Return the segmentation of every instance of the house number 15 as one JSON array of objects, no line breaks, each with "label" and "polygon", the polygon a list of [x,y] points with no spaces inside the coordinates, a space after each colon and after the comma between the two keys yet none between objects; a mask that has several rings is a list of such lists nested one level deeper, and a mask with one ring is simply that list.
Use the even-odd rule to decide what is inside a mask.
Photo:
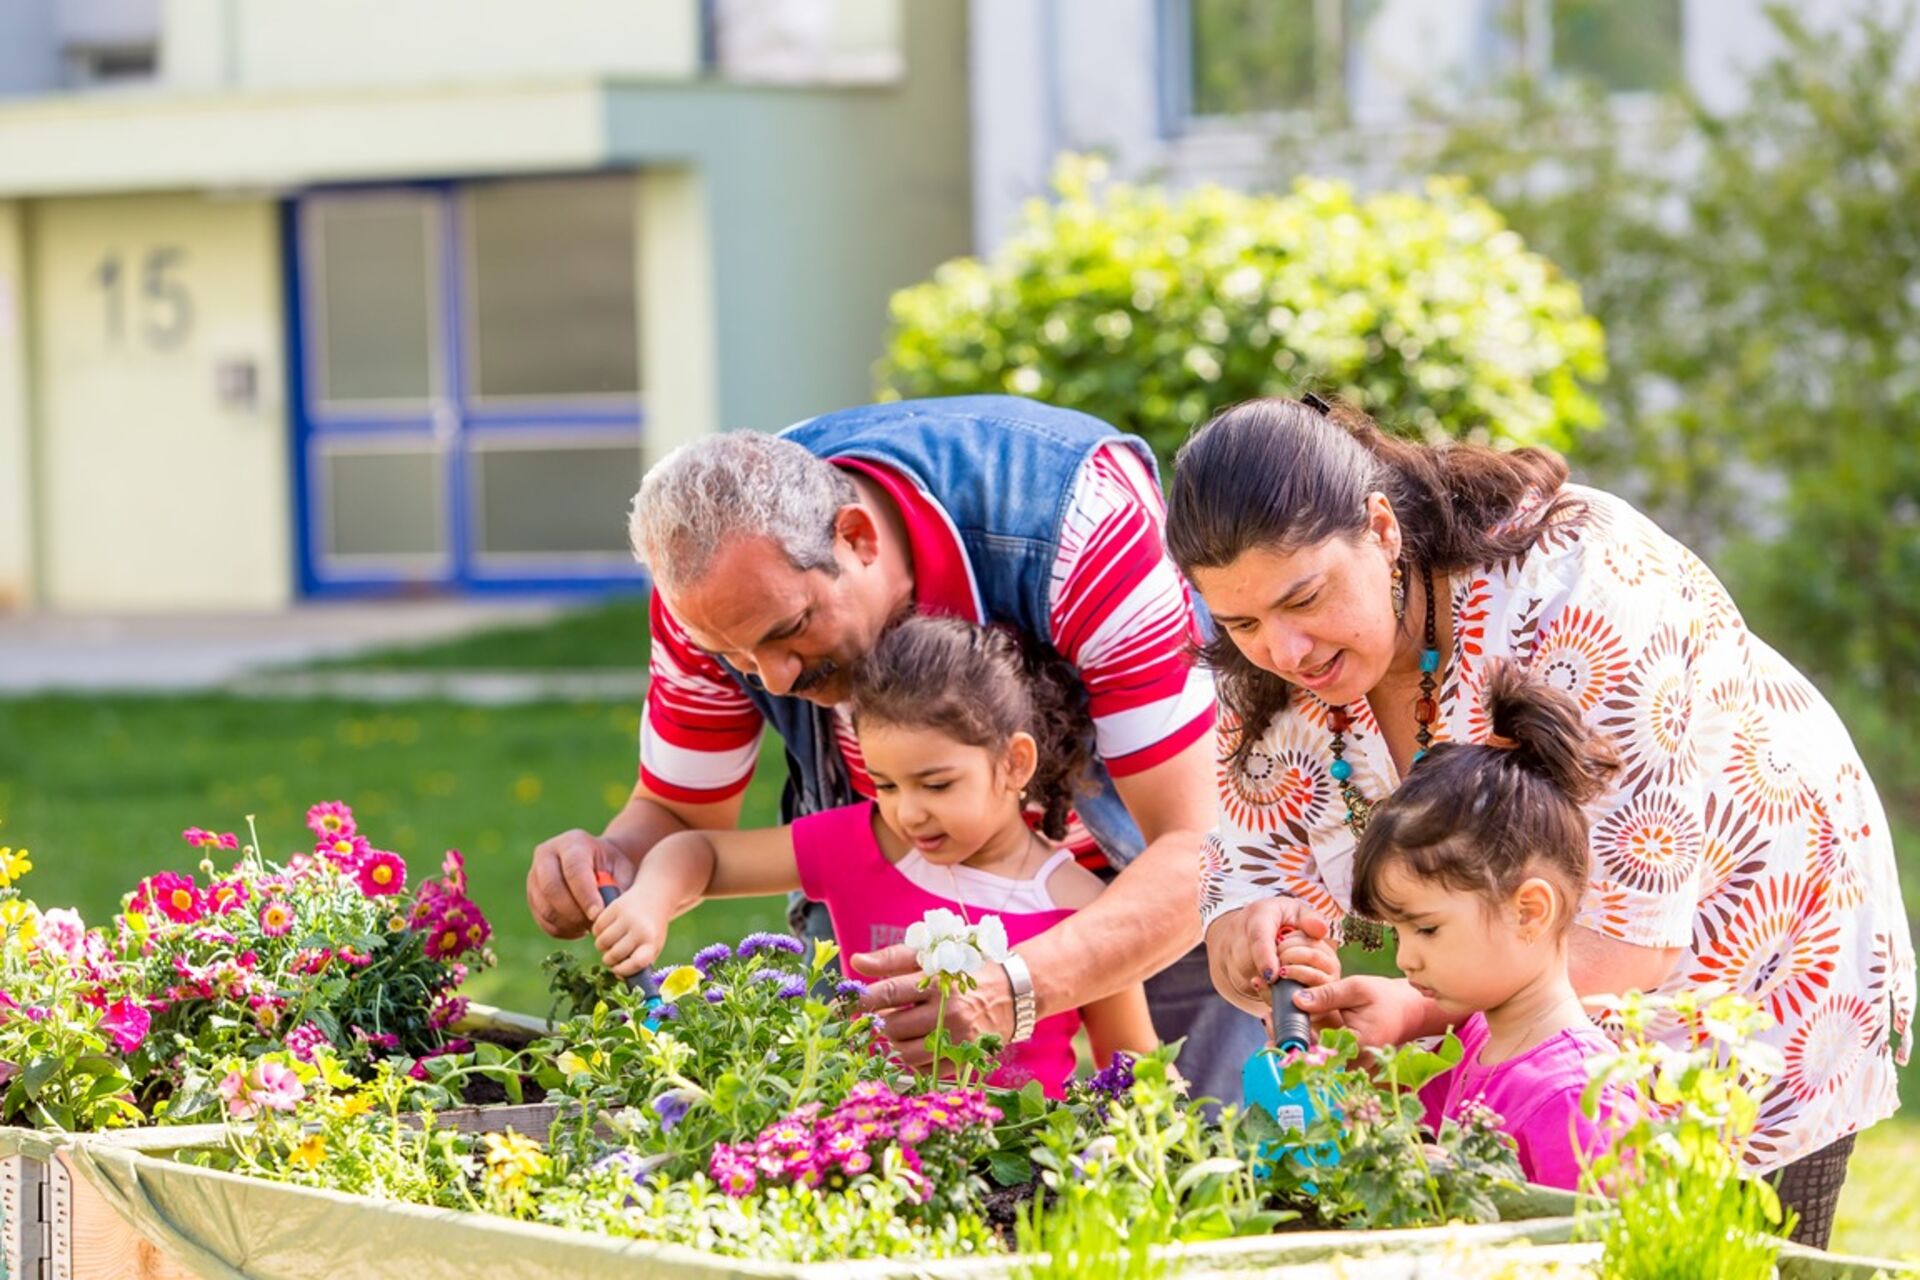
[{"label": "house number 15", "polygon": [[[137,303],[140,334],[152,348],[166,350],[179,346],[191,332],[194,315],[191,296],[175,274],[186,253],[178,247],[157,247],[148,250],[140,261]],[[104,323],[108,340],[117,343],[124,341],[127,335],[130,285],[120,252],[111,252],[100,261],[94,276],[104,296]]]}]

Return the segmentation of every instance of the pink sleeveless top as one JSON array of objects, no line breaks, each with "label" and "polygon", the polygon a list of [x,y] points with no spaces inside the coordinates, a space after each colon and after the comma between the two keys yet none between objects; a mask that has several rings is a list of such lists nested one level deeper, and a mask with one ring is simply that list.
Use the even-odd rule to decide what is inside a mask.
[{"label": "pink sleeveless top", "polygon": [[[793,823],[792,835],[802,891],[827,907],[848,976],[869,979],[848,963],[848,957],[903,942],[906,929],[935,907],[962,911],[970,921],[991,914],[1001,917],[1011,947],[1040,934],[1074,913],[1054,906],[1045,882],[1073,854],[1061,849],[1028,880],[1012,880],[964,866],[937,867],[910,850],[898,865],[888,862],[875,836],[876,806],[865,802],[804,817]],[[989,1084],[1014,1090],[1037,1078],[1049,1097],[1061,1098],[1078,1062],[1071,1039],[1082,1022],[1076,1010],[1041,1019],[1030,1041],[1005,1048]]]}]

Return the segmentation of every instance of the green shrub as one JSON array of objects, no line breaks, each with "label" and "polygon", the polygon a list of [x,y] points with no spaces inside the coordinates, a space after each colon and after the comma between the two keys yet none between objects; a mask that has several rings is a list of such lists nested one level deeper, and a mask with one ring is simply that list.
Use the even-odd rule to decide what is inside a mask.
[{"label": "green shrub", "polygon": [[1212,187],[1174,198],[1154,189],[1104,183],[1100,161],[1068,156],[1056,171],[1056,202],[1031,204],[1023,228],[992,260],[951,260],[928,281],[893,296],[890,350],[876,370],[882,399],[1007,391],[1084,411],[1145,437],[1166,457],[1211,412],[1247,398],[1314,387],[1344,394],[1408,432],[1562,446],[1599,419],[1588,385],[1604,375],[1603,335],[1570,282],[1510,230],[1492,207],[1453,182],[1431,182],[1424,195],[1388,194],[1361,199],[1342,183],[1303,180],[1284,196],[1249,195]]},{"label": "green shrub", "polygon": [[[1863,5],[1843,22],[1813,24],[1790,5],[1767,6],[1778,52],[1748,69],[1736,107],[1677,100],[1666,115],[1624,122],[1590,94],[1524,79],[1509,87],[1512,110],[1452,120],[1431,163],[1470,176],[1522,233],[1577,278],[1609,335],[1610,375],[1600,389],[1608,426],[1581,441],[1578,468],[1627,493],[1722,572],[1753,628],[1830,688],[1850,688],[1885,706],[1894,727],[1911,723],[1920,702],[1920,392],[1920,85],[1903,54],[1916,37],[1913,5]],[[1881,780],[1908,809],[1920,813],[1919,791],[1888,767]],[[1874,762],[1891,766],[1914,753],[1909,745]]]}]

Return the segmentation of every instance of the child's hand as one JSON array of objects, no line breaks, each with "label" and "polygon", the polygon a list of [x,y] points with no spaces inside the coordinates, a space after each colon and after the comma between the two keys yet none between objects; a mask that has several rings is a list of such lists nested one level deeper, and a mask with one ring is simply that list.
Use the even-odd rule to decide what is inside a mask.
[{"label": "child's hand", "polygon": [[642,971],[658,957],[667,938],[668,926],[643,900],[642,895],[629,891],[602,909],[592,926],[593,938],[604,962],[617,976],[625,978]]},{"label": "child's hand", "polygon": [[1288,931],[1276,940],[1278,967],[1274,975],[1275,981],[1289,979],[1308,987],[1319,986],[1342,977],[1341,961],[1330,939],[1309,937],[1298,931]]}]

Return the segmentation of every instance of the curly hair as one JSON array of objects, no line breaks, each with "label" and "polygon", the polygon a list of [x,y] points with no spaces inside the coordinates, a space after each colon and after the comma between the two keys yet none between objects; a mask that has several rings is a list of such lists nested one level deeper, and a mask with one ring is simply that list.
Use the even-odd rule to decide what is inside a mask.
[{"label": "curly hair", "polygon": [[999,751],[1019,732],[1031,733],[1038,747],[1038,765],[1027,789],[1042,809],[1041,831],[1053,840],[1064,838],[1074,798],[1084,788],[1093,755],[1093,727],[1082,682],[1073,667],[1049,647],[998,628],[982,628],[957,619],[914,615],[888,630],[852,674],[851,706],[855,725],[876,723],[934,730],[968,745]]}]

